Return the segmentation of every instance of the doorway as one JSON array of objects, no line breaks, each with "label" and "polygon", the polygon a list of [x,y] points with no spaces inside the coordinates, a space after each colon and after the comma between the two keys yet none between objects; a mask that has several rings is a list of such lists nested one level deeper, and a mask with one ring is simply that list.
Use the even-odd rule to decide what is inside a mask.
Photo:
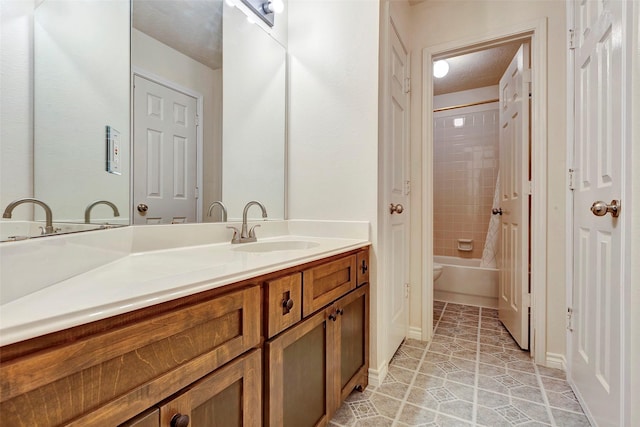
[{"label": "doorway", "polygon": [[[531,243],[530,260],[526,269],[530,269],[531,297],[531,354],[536,362],[541,363],[545,361],[546,351],[544,339],[545,334],[546,264],[545,253],[546,239],[546,118],[544,114],[546,103],[546,58],[546,28],[544,20],[536,23],[525,24],[508,33],[493,33],[471,39],[457,41],[425,48],[423,52],[423,123],[422,144],[423,148],[422,163],[423,176],[422,189],[423,230],[422,242],[434,242],[434,218],[432,214],[434,195],[434,126],[434,100],[432,66],[434,60],[453,57],[474,52],[479,52],[511,42],[530,40],[532,69],[531,76],[531,121],[531,190],[532,196],[530,222],[531,230],[537,237]],[[423,301],[422,338],[429,341],[433,333],[433,246],[429,243],[423,249]]]}]

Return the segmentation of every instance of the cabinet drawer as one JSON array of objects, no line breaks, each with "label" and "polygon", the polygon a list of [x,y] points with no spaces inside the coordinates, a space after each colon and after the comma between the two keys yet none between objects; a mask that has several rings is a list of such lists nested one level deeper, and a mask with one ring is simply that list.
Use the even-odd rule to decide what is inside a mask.
[{"label": "cabinet drawer", "polygon": [[356,254],[303,271],[303,316],[307,316],[322,308],[356,287]]},{"label": "cabinet drawer", "polygon": [[270,338],[302,319],[302,280],[301,273],[297,273],[266,282],[265,287],[267,309],[267,338]]},{"label": "cabinet drawer", "polygon": [[[116,425],[145,410],[260,343],[260,288],[256,286],[226,294],[168,313],[153,315],[139,322],[74,341],[69,344],[4,363],[0,367],[2,382],[0,398],[0,418],[8,425],[51,426],[63,424],[82,426],[100,425]],[[50,406],[55,401],[55,410]]]}]

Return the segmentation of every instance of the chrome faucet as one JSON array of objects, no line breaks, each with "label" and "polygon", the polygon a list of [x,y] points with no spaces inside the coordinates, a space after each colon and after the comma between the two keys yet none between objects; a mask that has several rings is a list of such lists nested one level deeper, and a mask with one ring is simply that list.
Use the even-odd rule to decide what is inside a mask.
[{"label": "chrome faucet", "polygon": [[119,217],[120,216],[119,211],[115,204],[109,201],[105,200],[98,200],[91,203],[86,207],[84,217],[85,215],[85,223],[90,223],[90,215],[91,211],[95,206],[99,204],[103,204],[107,205],[113,209],[113,212],[115,217]]},{"label": "chrome faucet", "polygon": [[45,203],[37,199],[33,198],[23,198],[14,201],[7,205],[3,214],[3,218],[7,218],[8,219],[12,218],[12,212],[14,208],[24,203],[32,203],[41,206],[45,211],[45,228],[44,230],[45,234],[50,234],[54,233],[54,230],[52,222],[52,212],[50,207]]},{"label": "chrome faucet", "polygon": [[216,201],[212,202],[208,209],[208,216],[212,216],[212,211],[215,206],[219,206],[222,212],[222,222],[227,222],[227,210],[224,204],[220,201]]},{"label": "chrome faucet", "polygon": [[256,242],[257,240],[255,233],[255,228],[260,226],[259,225],[255,225],[248,230],[247,219],[248,209],[253,205],[257,205],[261,208],[262,212],[262,218],[267,218],[267,213],[266,209],[262,203],[258,201],[249,201],[245,206],[243,212],[243,219],[241,231],[238,236],[238,229],[235,227],[226,227],[234,230],[233,237],[231,243],[243,243]]}]

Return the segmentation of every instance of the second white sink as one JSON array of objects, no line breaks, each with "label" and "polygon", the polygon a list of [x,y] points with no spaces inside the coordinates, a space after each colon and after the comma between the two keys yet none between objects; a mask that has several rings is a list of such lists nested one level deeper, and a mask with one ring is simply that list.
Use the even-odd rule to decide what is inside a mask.
[{"label": "second white sink", "polygon": [[319,246],[319,243],[310,241],[296,240],[292,240],[290,241],[278,241],[260,242],[245,244],[241,244],[233,248],[235,251],[256,253],[295,250],[301,250],[313,248]]}]

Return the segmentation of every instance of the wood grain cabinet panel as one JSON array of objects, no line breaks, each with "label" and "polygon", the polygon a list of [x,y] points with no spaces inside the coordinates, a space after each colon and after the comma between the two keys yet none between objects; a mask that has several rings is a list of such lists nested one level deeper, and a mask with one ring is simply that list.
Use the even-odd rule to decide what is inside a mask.
[{"label": "wood grain cabinet panel", "polygon": [[329,327],[326,313],[322,311],[284,332],[266,344],[265,350],[266,354],[265,373],[266,396],[265,425],[271,427],[313,427],[327,424],[331,405],[329,393],[333,360],[327,356],[327,349],[333,341],[333,328]]},{"label": "wood grain cabinet panel", "polygon": [[66,425],[89,426],[117,425],[143,411],[252,348],[260,345],[260,288],[256,286],[218,296],[212,299],[106,332],[90,336],[71,343],[5,362],[1,365],[0,414],[3,425],[22,426],[51,426]]},{"label": "wood grain cabinet panel", "polygon": [[256,349],[225,366],[188,387],[186,391],[162,405],[160,409],[161,427],[174,427],[171,421],[181,417],[183,422],[189,421],[189,426],[198,427],[257,427],[262,425],[262,405],[261,392],[262,376],[261,371],[262,359],[260,350]]},{"label": "wood grain cabinet panel", "polygon": [[356,255],[351,255],[346,257],[311,268],[303,272],[303,316],[307,316],[326,306],[348,292],[356,288]]}]

